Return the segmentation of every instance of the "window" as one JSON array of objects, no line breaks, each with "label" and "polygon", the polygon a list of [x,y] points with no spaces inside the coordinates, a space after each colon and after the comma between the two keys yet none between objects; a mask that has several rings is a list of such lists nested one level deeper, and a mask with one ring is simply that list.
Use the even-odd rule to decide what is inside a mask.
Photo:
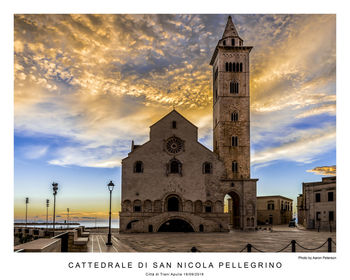
[{"label": "window", "polygon": [[176,121],[172,121],[172,128],[175,129],[177,128],[177,125]]},{"label": "window", "polygon": [[215,98],[217,101],[218,96],[218,92],[216,88],[215,93]]},{"label": "window", "polygon": [[321,220],[321,212],[316,212],[316,220],[319,221]]},{"label": "window", "polygon": [[203,164],[203,174],[211,174],[212,172],[212,166],[210,162],[206,162],[204,163]]},{"label": "window", "polygon": [[237,173],[238,171],[238,166],[236,161],[233,161],[232,164],[232,171],[233,173]]},{"label": "window", "polygon": [[141,212],[141,206],[134,206],[134,212]]},{"label": "window", "polygon": [[218,76],[218,68],[216,68],[214,75],[214,80],[215,82]]},{"label": "window", "polygon": [[238,146],[238,137],[236,136],[232,136],[231,141],[231,145],[234,147]]},{"label": "window", "polygon": [[238,94],[239,92],[239,86],[238,82],[232,81],[230,83],[230,93]]},{"label": "window", "polygon": [[328,201],[334,201],[334,193],[332,192],[328,192]]},{"label": "window", "polygon": [[134,168],[134,173],[143,173],[143,162],[141,161],[137,161],[136,163],[135,161]]},{"label": "window", "polygon": [[235,46],[235,40],[233,39],[231,39],[231,42],[232,46]]},{"label": "window", "polygon": [[212,207],[210,206],[205,206],[205,212],[207,213],[211,213],[212,211]]},{"label": "window", "polygon": [[237,122],[238,120],[238,113],[237,112],[233,112],[232,114],[231,112],[231,121]]},{"label": "window", "polygon": [[226,40],[223,40],[223,44],[225,47],[226,43]]},{"label": "window", "polygon": [[182,166],[181,162],[174,158],[174,159],[171,160],[167,166],[168,166],[168,173],[175,174],[182,174]]},{"label": "window", "polygon": [[329,221],[334,221],[334,212],[333,211],[329,211]]},{"label": "window", "polygon": [[241,62],[240,65],[240,70],[238,71],[242,72],[243,68],[242,70],[243,67],[243,64]]},{"label": "window", "polygon": [[321,200],[321,194],[320,193],[316,193],[315,196],[315,202],[320,202]]},{"label": "window", "polygon": [[229,66],[229,72],[232,72],[232,63],[230,61]]},{"label": "window", "polygon": [[229,70],[229,65],[227,61],[225,64],[225,69],[227,73]]},{"label": "window", "polygon": [[174,161],[172,161],[171,164],[170,169],[170,173],[179,173],[179,166],[178,162]]},{"label": "window", "polygon": [[274,202],[273,201],[269,201],[267,207],[268,210],[274,210]]}]

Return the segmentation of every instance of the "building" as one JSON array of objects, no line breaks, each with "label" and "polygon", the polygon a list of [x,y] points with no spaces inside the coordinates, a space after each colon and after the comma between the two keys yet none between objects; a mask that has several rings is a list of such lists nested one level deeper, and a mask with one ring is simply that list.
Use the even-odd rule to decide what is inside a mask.
[{"label": "building", "polygon": [[278,195],[273,196],[263,196],[257,197],[257,215],[258,225],[266,224],[267,223],[272,225],[276,225],[287,224],[292,219],[293,215],[293,200],[289,198]]},{"label": "building", "polygon": [[308,229],[329,230],[331,231],[336,229],[336,176],[332,177],[324,177],[321,182],[312,182],[302,183],[302,194],[299,195],[297,202],[298,219],[298,223],[302,225]]},{"label": "building", "polygon": [[[131,152],[122,161],[122,205],[120,215],[120,232],[196,231],[201,232],[227,231],[231,228],[247,230],[256,228],[256,179],[250,179],[250,131],[249,78],[249,54],[252,47],[245,46],[229,16],[222,38],[217,44],[210,63],[213,68],[213,128],[214,152],[208,149],[198,142],[198,128],[175,110],[172,111],[150,127],[150,140],[142,145],[136,145],[132,142]],[[225,214],[224,203],[226,194],[230,197],[228,201],[231,211]]]}]

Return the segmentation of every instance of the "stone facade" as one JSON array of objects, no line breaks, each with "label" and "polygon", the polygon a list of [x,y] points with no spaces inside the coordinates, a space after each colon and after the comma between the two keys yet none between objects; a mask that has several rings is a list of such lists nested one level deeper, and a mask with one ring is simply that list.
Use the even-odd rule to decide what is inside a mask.
[{"label": "stone facade", "polygon": [[[225,62],[222,58],[224,54],[228,56],[234,54],[242,57],[242,72],[231,74],[239,79],[240,86],[236,86],[237,94],[233,95],[228,93],[225,99],[214,100],[214,118],[221,125],[214,125],[214,142],[219,142],[218,147],[211,151],[198,142],[198,128],[175,110],[171,112],[150,127],[150,140],[142,145],[135,145],[132,141],[132,148],[128,156],[122,160],[122,208],[120,214],[120,232],[194,231],[199,232],[228,231],[230,227],[241,229],[254,229],[256,225],[256,179],[250,179],[249,71],[249,51],[252,47],[243,47],[243,42],[238,36],[230,34],[234,26],[230,16],[223,36],[227,40],[236,39],[239,46],[228,49],[222,48],[222,40],[219,41],[213,56],[214,66],[220,64],[225,66]],[[228,75],[220,72],[216,85],[222,92],[227,87]],[[231,213],[224,213],[224,200],[227,193],[231,198]],[[238,114],[234,122],[227,118],[229,113],[234,110]],[[238,142],[236,146],[230,147],[232,134],[238,137]],[[232,161],[239,162],[233,173]]]},{"label": "stone facade", "polygon": [[289,198],[277,195],[275,196],[263,196],[257,197],[257,213],[258,225],[266,224],[276,225],[287,224],[292,219],[293,215],[293,200]]},{"label": "stone facade", "polygon": [[302,194],[298,198],[298,203],[297,207],[298,213],[298,223],[304,226],[308,229],[329,230],[336,230],[336,177],[324,177],[321,182],[312,182],[302,183]]}]

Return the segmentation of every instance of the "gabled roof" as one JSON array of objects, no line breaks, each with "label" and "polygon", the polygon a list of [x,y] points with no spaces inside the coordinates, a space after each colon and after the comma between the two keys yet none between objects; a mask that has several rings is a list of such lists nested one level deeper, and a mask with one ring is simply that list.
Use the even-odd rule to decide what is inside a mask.
[{"label": "gabled roof", "polygon": [[155,125],[160,122],[167,117],[172,114],[176,114],[186,121],[190,124],[197,129],[198,129],[197,126],[196,126],[187,119],[182,115],[174,109],[173,110],[160,119],[155,123],[150,126],[150,128],[154,126]]}]

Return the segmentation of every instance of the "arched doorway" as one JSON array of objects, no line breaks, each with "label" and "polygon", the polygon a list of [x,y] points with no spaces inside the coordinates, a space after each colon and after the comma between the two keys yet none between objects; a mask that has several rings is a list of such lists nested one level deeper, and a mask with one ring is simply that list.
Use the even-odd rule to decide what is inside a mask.
[{"label": "arched doorway", "polygon": [[177,212],[182,211],[182,203],[180,197],[176,195],[171,195],[167,197],[165,201],[165,207],[166,211],[173,212]]},{"label": "arched doorway", "polygon": [[140,221],[138,220],[133,220],[131,221],[127,224],[126,229],[128,230],[132,228],[133,223]]},{"label": "arched doorway", "polygon": [[194,230],[192,226],[187,222],[184,220],[180,219],[176,218],[178,219],[172,219],[165,222],[159,227],[158,232],[194,232]]},{"label": "arched doorway", "polygon": [[224,201],[225,199],[224,211],[225,213],[229,213],[229,224],[232,228],[237,229],[241,228],[241,222],[240,215],[241,217],[240,208],[240,199],[237,193],[233,191],[232,191],[227,194],[226,195]]}]

